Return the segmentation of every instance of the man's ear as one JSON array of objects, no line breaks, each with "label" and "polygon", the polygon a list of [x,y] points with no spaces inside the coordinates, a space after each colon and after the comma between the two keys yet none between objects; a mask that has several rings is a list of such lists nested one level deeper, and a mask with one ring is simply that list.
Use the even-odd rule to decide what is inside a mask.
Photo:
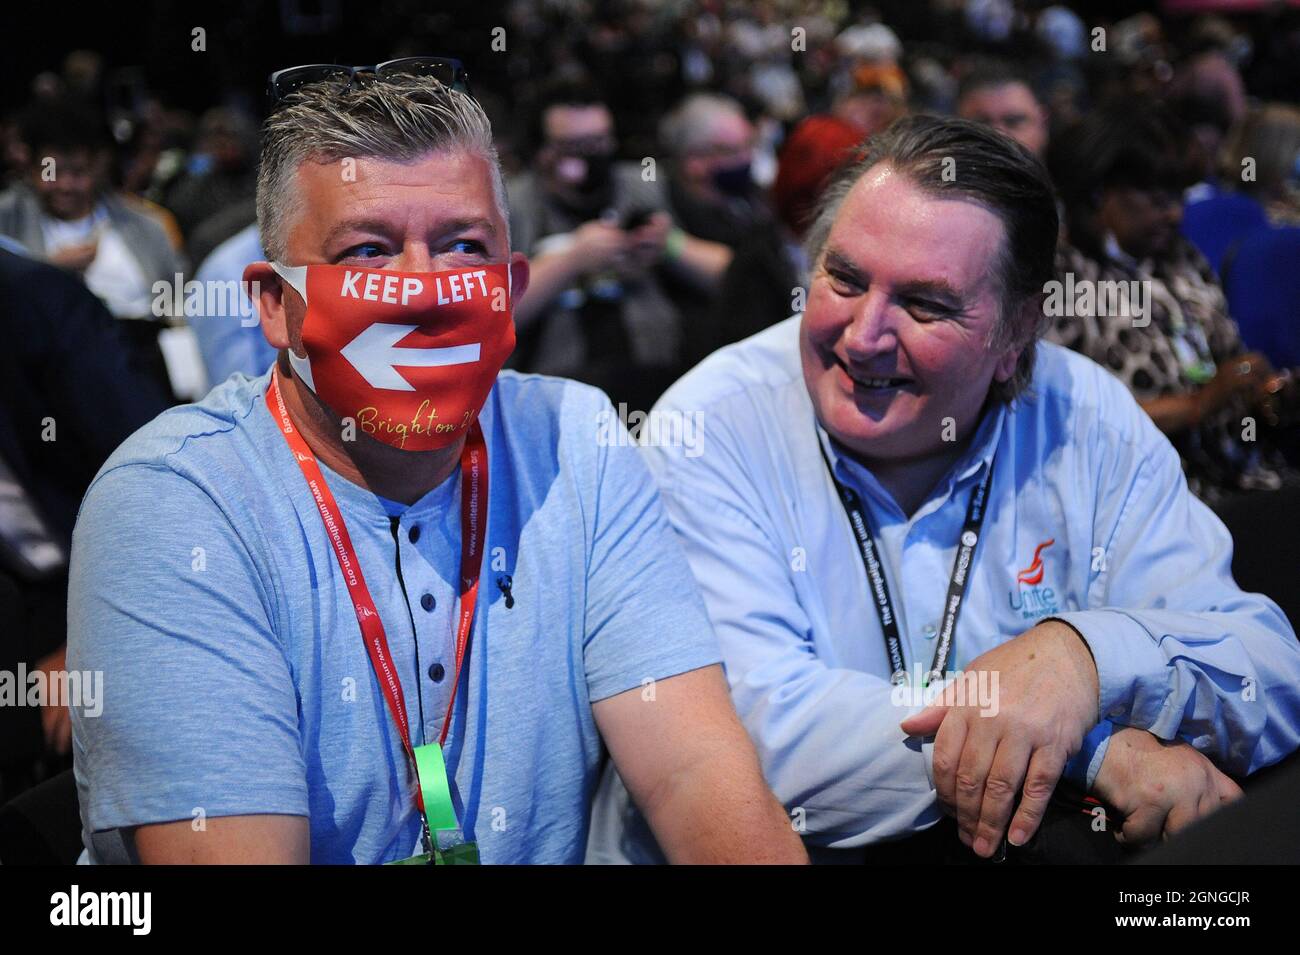
[{"label": "man's ear", "polygon": [[994,377],[997,382],[1004,383],[1013,377],[1024,347],[1017,347],[1004,352],[995,369]]},{"label": "man's ear", "polygon": [[[276,349],[291,348],[290,328],[286,304],[286,290],[288,286],[266,261],[249,264],[243,274],[244,284],[251,290],[256,290],[262,329],[267,340]],[[298,292],[292,291],[292,295],[296,297]]]},{"label": "man's ear", "polygon": [[[1021,344],[1009,347],[999,356],[994,373],[994,380],[1001,383],[1013,378],[1021,356],[1029,343],[1022,341]],[[1043,309],[1041,297],[1030,297],[1020,305],[1015,316],[1015,324],[1018,329],[1036,331],[1039,327],[1039,315]]]},{"label": "man's ear", "polygon": [[522,298],[528,287],[530,276],[530,266],[525,253],[515,251],[511,255],[509,265],[511,287],[510,294],[512,306],[516,305]]}]

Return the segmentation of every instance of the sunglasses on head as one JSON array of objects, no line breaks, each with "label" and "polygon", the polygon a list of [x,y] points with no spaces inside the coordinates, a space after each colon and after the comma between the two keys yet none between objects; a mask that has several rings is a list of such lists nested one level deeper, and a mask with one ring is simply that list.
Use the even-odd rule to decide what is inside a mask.
[{"label": "sunglasses on head", "polygon": [[348,66],[336,64],[317,64],[297,66],[279,70],[271,74],[268,85],[268,95],[272,111],[289,95],[306,86],[319,83],[335,83],[341,93],[359,83],[399,76],[408,76],[433,78],[447,87],[471,96],[467,72],[459,59],[440,57],[405,57],[367,66]]}]

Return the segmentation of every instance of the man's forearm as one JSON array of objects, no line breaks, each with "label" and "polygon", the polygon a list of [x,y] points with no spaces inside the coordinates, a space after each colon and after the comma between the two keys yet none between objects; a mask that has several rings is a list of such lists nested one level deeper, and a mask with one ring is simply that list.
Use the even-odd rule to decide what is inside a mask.
[{"label": "man's forearm", "polygon": [[564,290],[574,283],[581,273],[581,265],[569,251],[550,253],[531,260],[528,288],[524,295],[515,305],[513,315],[516,326],[521,329],[528,327]]},{"label": "man's forearm", "polygon": [[796,813],[808,844],[838,848],[858,847],[910,835],[928,827],[940,818],[928,754],[920,740],[909,740],[898,724],[924,706],[881,679],[861,672],[812,664],[792,669],[779,683],[785,689],[779,693],[775,685],[756,687],[742,681],[736,687],[736,705],[747,730],[765,756],[764,773],[778,799]]},{"label": "man's forearm", "polygon": [[733,251],[724,244],[700,239],[683,232],[680,241],[680,254],[675,258],[668,259],[671,266],[705,291],[715,292],[720,288],[723,277],[733,258]]},{"label": "man's forearm", "polygon": [[1160,431],[1168,435],[1177,435],[1197,425],[1202,417],[1202,408],[1196,392],[1179,395],[1170,395],[1139,401],[1140,406],[1149,415]]},{"label": "man's forearm", "polygon": [[646,817],[665,855],[672,864],[806,864],[807,854],[783,809],[764,782],[756,762],[734,752],[722,752],[698,760],[693,767],[675,774],[645,807]]},{"label": "man's forearm", "polygon": [[[1274,629],[1262,606],[1257,613],[1190,612],[1152,609],[1075,611],[1059,615],[1086,637],[1093,652],[1101,680],[1101,718],[1110,717],[1168,740],[1178,737],[1208,739],[1211,745],[1199,747],[1224,770],[1243,775],[1277,760],[1300,745],[1300,653],[1283,620]],[[1235,599],[1248,604],[1254,596],[1241,594]]]}]

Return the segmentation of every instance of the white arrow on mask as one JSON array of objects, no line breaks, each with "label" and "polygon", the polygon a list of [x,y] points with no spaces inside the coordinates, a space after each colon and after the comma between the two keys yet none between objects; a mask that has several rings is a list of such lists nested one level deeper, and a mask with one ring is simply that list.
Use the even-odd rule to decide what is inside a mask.
[{"label": "white arrow on mask", "polygon": [[436,367],[478,362],[480,355],[480,343],[447,347],[425,348],[395,347],[398,342],[420,326],[414,325],[375,323],[341,349],[340,353],[373,388],[400,391],[415,391],[414,387],[396,371],[396,367]]}]

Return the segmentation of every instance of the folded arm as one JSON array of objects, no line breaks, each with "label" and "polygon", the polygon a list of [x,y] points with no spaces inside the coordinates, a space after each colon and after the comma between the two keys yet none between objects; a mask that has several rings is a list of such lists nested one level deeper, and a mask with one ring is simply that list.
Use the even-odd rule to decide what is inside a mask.
[{"label": "folded arm", "polygon": [[633,798],[646,817],[664,854],[672,863],[800,863],[808,858],[786,815],[765,782],[753,746],[736,717],[720,667],[714,664],[597,702],[592,711],[616,767]]},{"label": "folded arm", "polygon": [[1099,502],[1098,542],[1105,544],[1089,594],[1088,609],[1056,615],[1076,629],[1088,643],[1100,677],[1099,710],[1102,719],[1144,729],[1165,740],[1184,738],[1229,773],[1245,775],[1281,759],[1300,746],[1300,645],[1284,615],[1267,596],[1243,592],[1231,577],[1232,541],[1221,521],[1187,489],[1175,451],[1161,438],[1143,451],[1143,462],[1118,492]]},{"label": "folded arm", "polygon": [[748,514],[718,498],[670,483],[664,497],[702,591],[723,650],[736,709],[756,746],[767,780],[810,844],[844,849],[913,833],[939,819],[927,755],[918,743],[910,743],[898,724],[921,707],[897,700],[893,687],[884,679],[861,671],[829,666],[817,654],[812,637],[813,626],[799,602],[784,553]]}]

